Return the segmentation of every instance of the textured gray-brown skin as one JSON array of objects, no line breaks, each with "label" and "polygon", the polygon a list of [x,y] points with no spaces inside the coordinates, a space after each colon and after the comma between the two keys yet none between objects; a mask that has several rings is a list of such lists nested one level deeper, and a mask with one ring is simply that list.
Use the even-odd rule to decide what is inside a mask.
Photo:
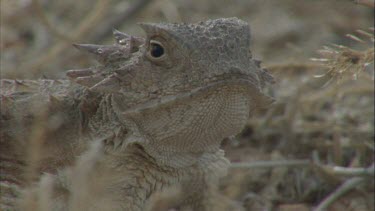
[{"label": "textured gray-brown skin", "polygon": [[68,80],[43,80],[1,81],[1,208],[12,207],[19,188],[27,185],[25,181],[30,172],[26,170],[32,156],[29,149],[37,150],[39,163],[37,171],[51,173],[43,175],[36,185],[23,191],[20,209],[51,210],[144,210],[153,193],[175,186],[181,187],[183,195],[179,203],[180,208],[191,208],[195,210],[211,210],[215,203],[210,203],[210,186],[225,173],[229,163],[219,146],[222,139],[238,133],[254,110],[269,104],[271,100],[262,93],[262,88],[273,79],[252,57],[250,49],[250,29],[248,24],[236,18],[227,18],[207,21],[195,24],[140,24],[146,33],[146,39],[127,35],[115,30],[116,44],[104,46],[94,45],[75,45],[79,49],[94,55],[101,64],[88,69],[67,71]]}]

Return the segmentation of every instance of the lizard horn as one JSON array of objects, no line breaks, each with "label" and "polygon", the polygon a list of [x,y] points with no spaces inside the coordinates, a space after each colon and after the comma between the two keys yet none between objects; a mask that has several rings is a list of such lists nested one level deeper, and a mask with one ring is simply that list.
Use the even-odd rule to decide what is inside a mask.
[{"label": "lizard horn", "polygon": [[72,44],[73,46],[79,50],[81,50],[85,52],[91,53],[96,55],[100,55],[100,54],[104,53],[103,47],[109,47],[104,45],[87,44]]},{"label": "lizard horn", "polygon": [[[84,44],[74,44],[72,45],[78,49],[91,54],[95,56],[95,59],[101,63],[102,64],[106,64],[111,61],[114,61],[120,59],[129,58],[129,57],[132,52],[131,50],[132,46],[116,45],[104,45]],[[132,41],[132,39],[129,40]]]},{"label": "lizard horn", "polygon": [[130,39],[131,36],[125,33],[119,31],[115,29],[111,30],[113,31],[113,34],[115,38],[116,42],[117,43],[121,45],[124,45],[128,39]]},{"label": "lizard horn", "polygon": [[112,58],[116,53],[120,54],[124,54],[124,46],[108,45],[104,45],[84,44],[73,44],[73,46],[77,48],[77,49],[94,55],[96,60],[103,64],[112,59]]},{"label": "lizard horn", "polygon": [[113,29],[113,34],[115,38],[117,44],[121,45],[130,44],[131,48],[136,47],[137,47],[143,44],[145,40],[141,37],[138,37],[130,35],[127,34],[119,31],[115,29]]}]

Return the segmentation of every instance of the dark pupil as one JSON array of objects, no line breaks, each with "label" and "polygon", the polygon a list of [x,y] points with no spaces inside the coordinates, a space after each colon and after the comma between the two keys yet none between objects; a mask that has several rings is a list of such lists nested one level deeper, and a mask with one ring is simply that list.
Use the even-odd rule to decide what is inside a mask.
[{"label": "dark pupil", "polygon": [[160,45],[156,43],[151,43],[151,55],[156,58],[161,57],[164,53],[164,48]]}]

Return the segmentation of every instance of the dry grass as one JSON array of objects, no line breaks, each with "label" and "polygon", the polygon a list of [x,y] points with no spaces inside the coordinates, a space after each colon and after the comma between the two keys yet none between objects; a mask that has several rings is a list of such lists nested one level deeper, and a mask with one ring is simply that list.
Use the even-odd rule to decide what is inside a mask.
[{"label": "dry grass", "polygon": [[[264,58],[266,65],[276,78],[277,84],[268,92],[278,100],[270,109],[250,120],[248,125],[240,135],[234,139],[225,141],[223,145],[234,165],[228,176],[221,181],[221,193],[242,203],[249,210],[360,210],[374,210],[374,94],[374,40],[373,29],[367,29],[374,24],[373,10],[365,5],[373,5],[372,1],[356,1],[362,5],[357,5],[350,1],[301,1],[295,0],[271,1],[237,1],[234,5],[223,0],[185,1],[158,0],[154,2],[144,1],[145,7],[136,7],[136,12],[129,16],[124,15],[137,1],[126,2],[117,0],[107,1],[74,1],[70,0],[57,2],[37,0],[21,1],[1,1],[1,32],[0,51],[1,78],[63,78],[65,69],[87,65],[92,62],[69,47],[72,42],[88,42],[99,39],[101,44],[110,38],[103,35],[97,37],[90,32],[108,30],[109,20],[114,16],[130,17],[125,24],[112,26],[133,34],[141,33],[134,23],[145,21],[169,21],[182,20],[188,22],[210,18],[236,16],[249,21],[253,26],[254,46],[253,50],[258,57]],[[42,140],[43,132],[35,128],[35,137],[30,138],[37,144]],[[315,63],[308,60],[316,55],[317,49],[322,57]],[[37,160],[37,149],[31,151],[30,156]]]}]

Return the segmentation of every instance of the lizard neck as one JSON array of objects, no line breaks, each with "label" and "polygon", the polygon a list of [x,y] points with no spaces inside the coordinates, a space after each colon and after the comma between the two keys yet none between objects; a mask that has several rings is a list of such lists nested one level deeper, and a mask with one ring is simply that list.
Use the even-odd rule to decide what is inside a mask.
[{"label": "lizard neck", "polygon": [[240,86],[236,87],[223,86],[186,98],[153,108],[128,115],[127,118],[132,120],[137,126],[140,133],[144,135],[144,140],[140,142],[146,152],[156,159],[160,163],[168,166],[177,167],[186,167],[198,162],[200,157],[205,153],[215,153],[219,150],[221,141],[225,138],[237,134],[241,130],[246,123],[249,116],[251,108],[250,97],[246,88]]}]

